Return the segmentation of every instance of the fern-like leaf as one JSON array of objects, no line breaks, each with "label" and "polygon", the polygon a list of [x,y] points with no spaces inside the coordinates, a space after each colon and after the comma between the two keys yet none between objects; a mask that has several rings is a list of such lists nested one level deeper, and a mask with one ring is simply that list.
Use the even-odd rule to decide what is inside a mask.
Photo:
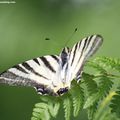
[{"label": "fern-like leaf", "polygon": [[113,83],[109,77],[103,76],[99,79],[100,81],[99,91],[98,92],[93,94],[89,97],[88,98],[85,103],[84,108],[87,108],[91,106],[97,101],[104,97],[109,91],[112,86]]},{"label": "fern-like leaf", "polygon": [[66,96],[65,98],[64,96],[63,105],[63,106],[65,114],[65,120],[70,120],[71,114],[71,107],[72,103],[70,97]]},{"label": "fern-like leaf", "polygon": [[106,69],[105,71],[104,67],[103,67],[95,60],[91,60],[93,61],[88,61],[86,65],[86,66],[91,67],[98,71],[98,72],[105,73],[106,73]]},{"label": "fern-like leaf", "polygon": [[46,103],[37,103],[36,105],[35,103],[35,108],[33,110],[32,116],[31,120],[50,120],[50,115],[48,111],[48,108]]},{"label": "fern-like leaf", "polygon": [[48,103],[49,114],[50,113],[52,117],[56,117],[58,113],[60,107],[60,103],[58,102],[52,102]]},{"label": "fern-like leaf", "polygon": [[93,80],[94,78],[94,76],[86,73],[83,73],[83,77],[85,85],[86,85],[87,91],[88,96],[90,96],[95,93],[97,93],[98,89],[98,88],[97,84],[95,80]]},{"label": "fern-like leaf", "polygon": [[118,71],[119,73],[120,71],[120,59],[114,59],[116,58],[112,59],[114,58],[103,57],[99,57],[94,60],[94,61],[98,62],[101,67],[106,68],[110,68]]},{"label": "fern-like leaf", "polygon": [[73,102],[73,116],[76,117],[79,113],[82,108],[83,108],[84,100],[84,93],[82,88],[77,84],[72,88],[73,89],[69,92],[71,93],[71,98]]},{"label": "fern-like leaf", "polygon": [[59,110],[60,106],[60,102],[59,102],[57,97],[51,96],[41,96],[40,100],[41,99],[44,103],[46,103],[50,114],[52,117],[56,117],[57,114]]},{"label": "fern-like leaf", "polygon": [[[83,76],[84,82],[86,86],[86,89],[87,97],[91,97],[90,96],[97,93],[98,91],[98,87],[96,81],[94,80],[94,76],[89,74],[84,73]],[[89,107],[88,107],[87,111],[88,115],[88,119],[90,120],[94,120],[93,119],[94,114],[97,109],[98,102],[95,102],[94,104]]]},{"label": "fern-like leaf", "polygon": [[116,93],[116,95],[114,95],[112,100],[110,106],[112,110],[111,111],[112,113],[116,113],[116,114],[120,119],[120,88],[117,89],[119,89]]},{"label": "fern-like leaf", "polygon": [[88,117],[89,120],[93,120],[94,116],[94,115],[96,112],[98,104],[97,100],[94,104],[87,109]]}]

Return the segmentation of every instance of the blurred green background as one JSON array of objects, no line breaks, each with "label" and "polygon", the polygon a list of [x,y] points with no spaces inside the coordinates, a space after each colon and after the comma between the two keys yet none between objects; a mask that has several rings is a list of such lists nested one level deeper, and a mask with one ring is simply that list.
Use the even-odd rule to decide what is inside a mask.
[{"label": "blurred green background", "polygon": [[[67,46],[71,46],[82,38],[92,34],[101,34],[104,39],[104,43],[100,50],[99,50],[95,56],[119,57],[120,33],[120,0],[115,1],[111,0],[38,0],[15,0],[16,4],[0,4],[0,70],[1,72],[14,65],[29,59],[49,54],[59,54],[61,49],[65,46],[65,42],[70,38],[76,28],[78,28],[77,32],[73,36]],[[0,120],[29,120],[35,103],[39,102],[39,97],[34,89],[30,88],[20,87],[12,87],[5,85],[0,85]],[[84,110],[79,117],[74,120],[87,120],[87,116]],[[50,38],[50,40],[45,40],[45,38]],[[60,116],[60,120],[62,119]]]}]

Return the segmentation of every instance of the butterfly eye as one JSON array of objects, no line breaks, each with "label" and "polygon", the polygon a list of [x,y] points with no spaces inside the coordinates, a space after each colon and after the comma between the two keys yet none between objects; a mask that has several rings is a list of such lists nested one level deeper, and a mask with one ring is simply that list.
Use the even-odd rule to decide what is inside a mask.
[{"label": "butterfly eye", "polygon": [[68,87],[64,88],[61,88],[56,92],[60,95],[68,91]]}]

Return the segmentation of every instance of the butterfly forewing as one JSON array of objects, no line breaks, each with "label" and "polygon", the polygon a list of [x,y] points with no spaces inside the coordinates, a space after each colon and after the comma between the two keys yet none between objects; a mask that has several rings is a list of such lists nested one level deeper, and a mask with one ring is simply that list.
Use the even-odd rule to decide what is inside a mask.
[{"label": "butterfly forewing", "polygon": [[99,48],[102,43],[102,39],[103,40],[101,36],[99,35],[92,35],[90,36],[85,38],[75,44],[72,49],[70,55],[68,67],[69,70],[68,75],[69,76],[68,79],[70,80],[74,80],[72,79],[76,78],[81,75],[83,68],[84,64],[89,57],[94,54],[97,49]]}]

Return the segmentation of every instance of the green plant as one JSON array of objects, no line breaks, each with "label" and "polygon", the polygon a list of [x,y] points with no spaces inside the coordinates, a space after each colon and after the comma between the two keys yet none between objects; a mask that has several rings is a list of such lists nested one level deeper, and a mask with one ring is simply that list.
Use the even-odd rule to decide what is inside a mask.
[{"label": "green plant", "polygon": [[90,67],[94,69],[94,74],[90,73],[83,73],[81,81],[78,83],[75,81],[72,82],[72,87],[70,91],[64,95],[60,97],[44,96],[40,96],[40,98],[41,102],[36,104],[35,103],[35,108],[33,110],[32,116],[31,120],[50,120],[52,117],[57,119],[57,115],[59,111],[60,107],[64,109],[64,112],[65,120],[70,120],[71,116],[75,117],[79,115],[79,114],[82,109],[86,109],[87,110],[88,118],[90,120],[111,120],[116,119],[114,120],[120,119],[120,80],[120,75],[119,77],[120,71],[120,59],[116,59],[105,57],[99,57],[95,59],[86,63],[86,67]]}]

